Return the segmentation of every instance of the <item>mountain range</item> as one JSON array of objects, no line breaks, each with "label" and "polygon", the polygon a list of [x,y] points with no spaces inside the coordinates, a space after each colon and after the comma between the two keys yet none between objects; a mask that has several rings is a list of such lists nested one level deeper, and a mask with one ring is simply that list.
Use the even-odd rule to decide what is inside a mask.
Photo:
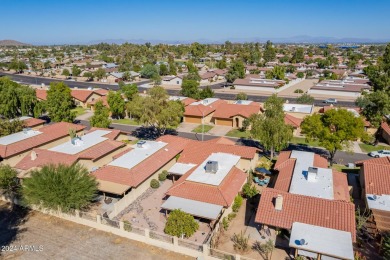
[{"label": "mountain range", "polygon": [[0,40],[0,46],[31,46],[31,44],[23,43],[15,40],[11,40],[5,39],[7,40]]}]

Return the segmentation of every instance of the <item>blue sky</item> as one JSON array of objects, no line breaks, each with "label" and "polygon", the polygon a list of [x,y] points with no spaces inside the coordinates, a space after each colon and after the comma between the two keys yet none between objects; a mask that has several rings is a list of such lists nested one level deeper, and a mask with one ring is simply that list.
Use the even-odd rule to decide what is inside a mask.
[{"label": "blue sky", "polygon": [[224,41],[228,39],[281,38],[303,35],[348,38],[390,39],[390,1],[386,0],[367,1],[359,0],[310,0],[301,0],[289,1],[285,0],[251,1],[240,0],[232,1],[210,0],[206,1],[200,0],[170,0],[128,1],[112,0],[108,1],[94,0],[30,0],[0,0],[0,6],[2,10],[0,17],[0,39],[13,39],[28,43],[52,44],[57,43],[87,43],[91,41],[110,39],[137,39],[175,41],[193,41],[203,39],[215,41]]}]

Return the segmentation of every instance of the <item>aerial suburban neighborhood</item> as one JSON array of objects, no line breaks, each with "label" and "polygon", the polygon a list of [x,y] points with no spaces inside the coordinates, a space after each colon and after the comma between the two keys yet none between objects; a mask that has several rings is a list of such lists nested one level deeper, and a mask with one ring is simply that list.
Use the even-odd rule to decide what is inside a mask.
[{"label": "aerial suburban neighborhood", "polygon": [[[366,0],[364,6],[343,6],[357,12],[380,12],[358,20],[350,14],[351,26],[360,26],[359,30],[340,26],[345,19],[344,15],[336,11],[329,24],[335,32],[322,28],[315,11],[326,4],[314,3],[309,7],[296,0],[296,7],[278,6],[272,3],[252,3],[243,10],[229,1],[202,2],[203,9],[190,10],[187,3],[170,4],[157,2],[130,4],[123,1],[111,21],[107,14],[107,3],[92,8],[94,15],[79,11],[91,8],[82,2],[77,10],[67,10],[75,16],[57,19],[50,14],[46,21],[30,14],[40,9],[65,15],[66,6],[58,2],[50,6],[38,0],[30,4],[31,10],[19,11],[32,22],[10,24],[0,34],[0,51],[0,259],[210,259],[319,260],[332,259],[363,260],[390,259],[390,36],[388,28],[378,25],[375,32],[362,22],[390,23],[384,11],[390,8],[387,2],[379,9]],[[298,29],[301,21],[286,21],[287,13],[304,9],[309,11],[305,29]],[[261,29],[251,24],[269,24],[277,18],[285,23]],[[127,8],[149,15],[156,15],[147,21],[137,13],[124,12]],[[18,10],[19,4],[7,0],[3,5],[10,10]],[[0,21],[15,19],[7,13]],[[227,12],[232,20],[225,20],[223,12]],[[322,36],[295,36],[302,33]],[[173,17],[160,17],[162,11]]]}]

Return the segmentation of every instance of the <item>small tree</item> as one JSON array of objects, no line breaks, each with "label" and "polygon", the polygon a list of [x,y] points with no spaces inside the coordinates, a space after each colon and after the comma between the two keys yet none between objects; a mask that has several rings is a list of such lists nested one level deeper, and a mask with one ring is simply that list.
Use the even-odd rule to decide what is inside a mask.
[{"label": "small tree", "polygon": [[62,74],[63,75],[68,77],[70,74],[69,70],[67,69],[63,69]]},{"label": "small tree", "polygon": [[303,104],[313,104],[314,102],[314,98],[308,94],[306,93],[303,94],[299,97],[298,97],[296,101],[298,102],[296,103]]},{"label": "small tree", "polygon": [[382,254],[385,260],[386,259],[390,259],[390,233],[385,233],[382,240],[381,246]]},{"label": "small tree", "polygon": [[258,253],[260,253],[264,254],[264,258],[267,260],[272,258],[272,253],[275,247],[274,242],[273,240],[269,239],[266,243],[262,244],[261,243],[257,241],[254,247],[256,247],[254,248],[260,252]]},{"label": "small tree", "polygon": [[107,101],[110,108],[111,113],[113,118],[122,118],[124,114],[125,110],[125,102],[121,95],[121,93],[119,92],[110,91],[107,97]]},{"label": "small tree", "polygon": [[246,183],[243,187],[243,193],[246,198],[251,198],[255,196],[259,193],[254,185],[249,184],[251,183]]},{"label": "small tree", "polygon": [[248,98],[247,94],[243,92],[239,92],[236,96],[236,100],[247,100]]},{"label": "small tree", "polygon": [[6,192],[10,192],[15,191],[18,185],[17,171],[9,166],[10,165],[0,165],[0,189],[2,189],[6,191]]},{"label": "small tree", "polygon": [[234,212],[238,212],[239,208],[240,208],[243,202],[243,198],[239,195],[237,195],[234,200],[232,207],[232,209]]},{"label": "small tree", "polygon": [[298,72],[297,75],[298,78],[304,78],[304,73],[302,72]]},{"label": "small tree", "polygon": [[103,79],[106,75],[106,71],[102,68],[97,69],[94,73],[94,76],[99,80]]},{"label": "small tree", "polygon": [[242,231],[238,234],[234,233],[233,237],[232,238],[233,246],[235,250],[243,253],[249,250],[249,240],[250,236],[245,236],[244,232]]},{"label": "small tree", "polygon": [[172,210],[168,217],[165,227],[164,232],[168,234],[173,236],[180,237],[184,236],[188,238],[192,236],[198,229],[199,225],[195,220],[193,216],[180,210],[181,209]]},{"label": "small tree", "polygon": [[53,122],[62,122],[60,121],[69,122],[73,122],[76,116],[75,112],[70,110],[73,108],[74,104],[70,89],[67,85],[62,82],[50,82],[50,88],[47,92],[47,99],[45,103],[46,110],[48,111],[50,118]]},{"label": "small tree", "polygon": [[208,85],[207,87],[200,91],[199,95],[201,99],[212,98],[214,96],[214,92]]},{"label": "small tree", "polygon": [[44,166],[39,170],[33,170],[31,173],[31,178],[27,178],[23,181],[22,190],[23,199],[28,204],[48,209],[59,210],[66,212],[76,209],[83,209],[88,207],[96,195],[97,191],[97,181],[93,176],[89,174],[88,170],[80,165],[76,164],[69,166],[60,164],[58,165],[48,165]]},{"label": "small tree", "polygon": [[103,105],[103,101],[101,100],[100,99],[97,103],[96,101],[94,115],[91,117],[90,122],[91,126],[96,127],[103,128],[107,128],[110,126],[111,122],[111,121],[109,118],[109,109]]},{"label": "small tree", "polygon": [[0,118],[0,137],[3,136],[9,135],[14,133],[22,131],[25,125],[26,124],[22,121],[17,119],[11,121],[7,120],[1,120]]}]

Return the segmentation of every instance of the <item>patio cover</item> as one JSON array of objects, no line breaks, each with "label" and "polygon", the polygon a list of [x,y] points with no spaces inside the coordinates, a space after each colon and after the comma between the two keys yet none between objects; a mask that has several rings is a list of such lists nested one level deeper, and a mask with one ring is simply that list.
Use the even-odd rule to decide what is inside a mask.
[{"label": "patio cover", "polygon": [[219,215],[223,207],[222,206],[208,203],[192,200],[182,198],[173,196],[171,196],[162,204],[161,208],[171,210],[179,209],[185,212],[194,216],[211,220],[216,220]]},{"label": "patio cover", "polygon": [[195,166],[197,165],[193,164],[177,163],[176,163],[168,170],[168,173],[173,174],[179,175],[183,175]]},{"label": "patio cover", "polygon": [[273,174],[268,170],[262,167],[257,167],[259,168],[255,168],[255,171],[269,175]]},{"label": "patio cover", "polygon": [[350,232],[343,231],[317,226],[296,222],[294,222],[292,228],[289,245],[290,247],[298,249],[303,255],[308,255],[304,253],[318,253],[326,256],[320,259],[328,259],[335,258],[353,260],[354,258],[352,243],[352,236]]},{"label": "patio cover", "polygon": [[112,182],[102,180],[98,180],[99,184],[99,185],[98,189],[103,192],[106,192],[119,195],[123,195],[127,190],[131,188],[130,186]]}]

